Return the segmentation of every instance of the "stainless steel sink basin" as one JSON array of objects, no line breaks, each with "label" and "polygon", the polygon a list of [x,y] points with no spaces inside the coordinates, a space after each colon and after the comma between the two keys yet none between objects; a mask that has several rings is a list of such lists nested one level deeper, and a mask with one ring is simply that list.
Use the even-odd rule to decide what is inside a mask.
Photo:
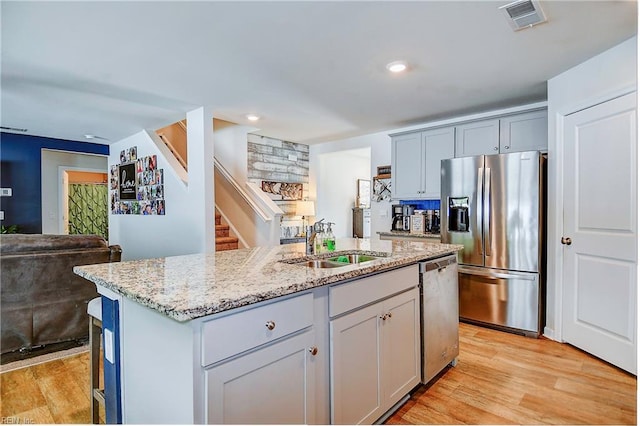
[{"label": "stainless steel sink basin", "polygon": [[332,257],[325,257],[313,259],[308,258],[303,260],[288,259],[285,263],[300,265],[315,268],[332,268],[341,267],[358,264],[375,260],[382,257],[365,254],[359,254],[348,254],[336,255]]},{"label": "stainless steel sink basin", "polygon": [[344,255],[333,257],[326,260],[337,262],[339,263],[352,264],[360,263],[375,260],[380,258],[380,257],[358,254],[347,254],[349,255]]},{"label": "stainless steel sink basin", "polygon": [[340,263],[328,260],[308,260],[308,261],[298,263],[309,267],[318,268],[331,268],[340,267],[348,265],[348,263]]}]

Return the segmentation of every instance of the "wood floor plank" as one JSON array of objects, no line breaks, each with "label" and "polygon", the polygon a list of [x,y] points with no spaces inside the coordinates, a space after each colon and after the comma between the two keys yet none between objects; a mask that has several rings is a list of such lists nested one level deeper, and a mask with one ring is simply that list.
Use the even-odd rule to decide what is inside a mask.
[{"label": "wood floor plank", "polygon": [[630,393],[628,389],[617,388],[614,386],[608,386],[607,383],[586,383],[583,381],[572,380],[565,378],[559,378],[556,384],[555,389],[565,393],[575,395],[588,401],[596,401],[597,404],[604,404],[608,406],[616,406],[622,410],[629,412],[636,412],[636,401],[626,397]]},{"label": "wood floor plank", "polygon": [[635,412],[632,413],[621,409],[617,406],[612,406],[602,403],[597,400],[587,399],[561,392],[548,391],[544,394],[526,394],[521,403],[521,406],[530,409],[538,409],[544,407],[544,418],[548,423],[569,424],[588,424],[593,425],[608,424],[635,424],[636,420]]},{"label": "wood floor plank", "polygon": [[45,405],[36,407],[26,411],[18,413],[15,413],[9,417],[12,420],[8,420],[7,423],[11,422],[15,424],[54,424],[55,422],[53,417],[47,405]]},{"label": "wood floor plank", "polygon": [[85,423],[89,418],[89,399],[86,391],[79,386],[73,380],[69,380],[65,373],[43,376],[38,380],[38,384],[42,392],[47,400],[47,404],[56,423]]},{"label": "wood floor plank", "polygon": [[0,410],[1,417],[10,417],[37,407],[46,406],[46,400],[40,389],[31,369],[21,369],[3,373],[0,377],[1,394],[2,404]]}]

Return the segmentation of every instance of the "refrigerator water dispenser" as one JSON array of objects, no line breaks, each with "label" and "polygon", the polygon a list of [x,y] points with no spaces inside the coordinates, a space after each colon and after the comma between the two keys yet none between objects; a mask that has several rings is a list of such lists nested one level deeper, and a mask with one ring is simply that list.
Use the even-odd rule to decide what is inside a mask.
[{"label": "refrigerator water dispenser", "polygon": [[448,230],[454,232],[469,232],[469,197],[450,197],[448,205]]}]

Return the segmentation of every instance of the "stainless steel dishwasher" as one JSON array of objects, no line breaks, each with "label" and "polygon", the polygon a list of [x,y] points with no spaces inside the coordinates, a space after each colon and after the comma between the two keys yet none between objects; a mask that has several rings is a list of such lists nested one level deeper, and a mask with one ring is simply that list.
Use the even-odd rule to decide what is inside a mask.
[{"label": "stainless steel dishwasher", "polygon": [[459,306],[458,283],[458,268],[455,254],[419,263],[420,278],[422,345],[422,383],[427,383],[445,368],[449,364],[456,366],[459,350]]}]

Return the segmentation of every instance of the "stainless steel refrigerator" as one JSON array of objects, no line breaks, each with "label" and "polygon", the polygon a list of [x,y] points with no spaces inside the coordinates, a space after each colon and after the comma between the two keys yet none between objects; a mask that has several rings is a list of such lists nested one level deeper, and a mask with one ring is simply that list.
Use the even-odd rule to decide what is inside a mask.
[{"label": "stainless steel refrigerator", "polygon": [[544,300],[545,238],[546,158],[537,151],[458,158],[441,161],[441,238],[443,243],[460,244],[465,248],[459,252],[459,305],[460,319],[530,335],[542,334]]}]

